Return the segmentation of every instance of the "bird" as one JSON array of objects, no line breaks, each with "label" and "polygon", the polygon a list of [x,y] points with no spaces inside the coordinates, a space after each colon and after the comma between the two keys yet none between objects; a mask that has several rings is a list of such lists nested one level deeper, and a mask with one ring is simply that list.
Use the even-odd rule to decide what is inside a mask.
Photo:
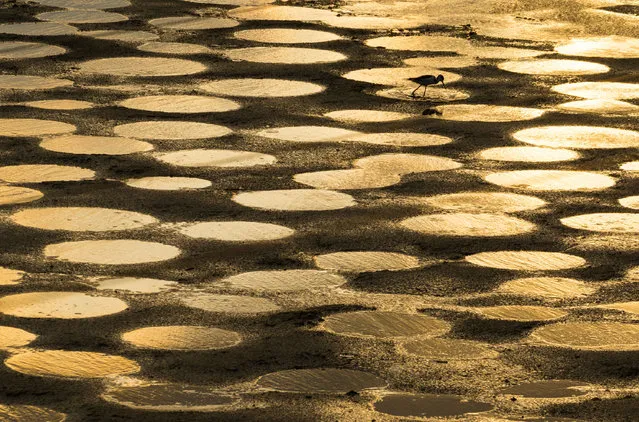
[{"label": "bird", "polygon": [[418,86],[411,94],[412,97],[415,97],[415,92],[422,86],[424,86],[424,92],[423,97],[425,97],[427,85],[434,85],[441,82],[445,89],[444,76],[440,74],[436,77],[433,75],[423,75],[416,77],[407,79],[411,81],[419,84]]}]

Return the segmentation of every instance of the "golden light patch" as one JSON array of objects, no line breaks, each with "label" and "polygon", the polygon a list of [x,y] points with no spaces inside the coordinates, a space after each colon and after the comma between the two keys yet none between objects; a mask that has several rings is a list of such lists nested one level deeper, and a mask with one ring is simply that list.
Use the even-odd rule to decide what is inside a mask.
[{"label": "golden light patch", "polygon": [[12,41],[4,41],[0,43],[0,60],[16,60],[48,57],[61,55],[67,52],[65,48],[53,45],[32,42]]},{"label": "golden light patch", "polygon": [[422,234],[437,236],[482,237],[489,237],[512,236],[524,234],[534,231],[538,226],[525,220],[500,214],[474,213],[451,213],[449,214],[435,214],[423,215],[406,219],[400,222],[400,226],[406,229]]},{"label": "golden light patch", "polygon": [[569,278],[555,277],[535,277],[533,278],[524,278],[507,281],[499,286],[496,290],[497,292],[525,296],[552,299],[566,299],[577,298],[587,296],[596,292],[597,288],[593,287],[582,281]]},{"label": "golden light patch", "polygon": [[165,163],[182,167],[207,167],[230,168],[242,168],[267,165],[276,164],[277,158],[271,155],[248,151],[203,149],[197,149],[195,150],[181,150],[165,153],[160,153],[156,155],[157,159]]},{"label": "golden light patch", "polygon": [[277,312],[282,308],[269,299],[249,296],[224,295],[200,293],[190,295],[179,298],[181,302],[188,307],[203,310],[209,312],[229,314],[253,314]]},{"label": "golden light patch", "polygon": [[35,16],[38,20],[62,23],[79,24],[92,24],[111,23],[127,21],[128,17],[119,13],[107,12],[101,10],[79,9],[69,9],[71,10],[54,11],[41,13]]},{"label": "golden light patch", "polygon": [[250,47],[224,50],[220,53],[230,60],[260,63],[293,64],[310,64],[333,63],[346,60],[347,56],[334,51],[311,48],[285,47]]},{"label": "golden light patch", "polygon": [[232,200],[238,204],[252,208],[280,211],[326,211],[342,209],[356,205],[356,202],[352,196],[344,193],[329,190],[307,189],[293,189],[289,190],[278,190],[245,192],[234,195]]},{"label": "golden light patch", "polygon": [[118,103],[120,106],[131,109],[164,113],[178,113],[185,114],[206,113],[235,111],[241,108],[240,104],[231,100],[208,96],[188,95],[156,95],[152,96],[148,96],[131,98]]},{"label": "golden light patch", "polygon": [[563,318],[569,313],[561,309],[538,306],[505,305],[507,306],[502,306],[482,307],[472,308],[472,311],[477,313],[485,318],[498,320],[524,322],[547,321],[551,321]]},{"label": "golden light patch", "polygon": [[512,134],[513,138],[521,142],[539,146],[545,146],[555,148],[594,149],[635,148],[639,146],[639,132],[631,130],[627,130],[610,127],[588,126],[541,126],[518,131]]},{"label": "golden light patch", "polygon": [[580,171],[558,170],[519,170],[496,173],[492,173],[484,177],[486,181],[497,185],[511,188],[544,191],[588,191],[604,189],[615,185],[615,180],[609,176],[603,174]]},{"label": "golden light patch", "polygon": [[351,252],[342,252],[330,253],[316,256],[314,260],[317,267],[322,269],[343,272],[352,272],[356,273],[363,272],[392,271],[396,271],[409,270],[419,268],[420,264],[417,257],[400,253],[369,251],[353,251]]},{"label": "golden light patch", "polygon": [[220,282],[224,285],[234,288],[262,291],[291,291],[313,289],[324,289],[337,287],[347,282],[345,278],[339,275],[325,271],[313,270],[274,270],[272,271],[258,271],[242,273],[225,278]]},{"label": "golden light patch", "polygon": [[184,177],[164,177],[159,176],[155,177],[147,177],[136,179],[129,179],[125,181],[126,185],[136,188],[153,190],[168,191],[199,189],[207,188],[212,186],[212,182],[204,179]]},{"label": "golden light patch", "polygon": [[534,251],[506,251],[482,252],[464,257],[466,261],[472,264],[484,267],[520,271],[551,271],[564,270],[582,267],[588,264],[586,260],[578,256],[556,252]]},{"label": "golden light patch", "polygon": [[555,47],[555,51],[561,54],[571,56],[592,57],[615,58],[627,59],[628,58],[639,58],[639,39],[612,35],[614,36],[582,38],[576,38],[572,39],[568,42],[560,44]]},{"label": "golden light patch", "polygon": [[373,84],[395,86],[415,86],[417,85],[408,79],[413,78],[428,74],[435,75],[443,74],[446,83],[453,83],[460,80],[462,76],[457,74],[440,70],[435,68],[425,67],[411,67],[368,68],[351,71],[342,75],[342,77],[347,79],[361,82],[365,82]]},{"label": "golden light patch", "polygon": [[67,415],[47,408],[37,406],[25,405],[0,405],[0,419],[8,421],[33,422],[62,422],[67,419]]},{"label": "golden light patch", "polygon": [[634,99],[639,98],[639,84],[635,83],[613,82],[579,82],[575,83],[570,83],[553,86],[552,90],[562,94],[579,97],[587,99],[602,99],[613,100]]},{"label": "golden light patch", "polygon": [[366,41],[365,44],[370,47],[382,47],[390,50],[411,51],[442,51],[453,52],[469,50],[471,47],[470,41],[462,38],[442,36],[422,35],[416,35],[414,36],[397,36],[373,38]]},{"label": "golden light patch", "polygon": [[146,294],[159,293],[171,290],[176,288],[180,285],[177,282],[164,280],[144,278],[125,277],[123,278],[111,278],[98,281],[95,286],[97,290],[112,290],[122,292],[129,294]]},{"label": "golden light patch", "polygon": [[115,58],[106,58],[87,61],[80,64],[79,68],[81,72],[88,73],[119,76],[170,76],[189,75],[203,72],[207,70],[207,66],[198,62],[183,59],[169,58],[127,57],[117,57]]},{"label": "golden light patch", "polygon": [[224,126],[206,123],[185,121],[170,121],[144,121],[119,125],[113,128],[114,133],[118,136],[152,140],[179,140],[200,139],[215,138],[225,136],[233,132],[232,130]]},{"label": "golden light patch", "polygon": [[324,86],[308,82],[297,81],[281,79],[274,79],[241,78],[237,79],[224,79],[208,82],[199,86],[200,89],[208,93],[226,96],[249,97],[261,97],[265,98],[274,97],[291,97],[313,95],[322,92],[326,89]]},{"label": "golden light patch", "polygon": [[449,137],[440,135],[424,133],[398,132],[391,132],[387,133],[368,133],[356,134],[349,136],[348,140],[352,142],[359,142],[380,145],[384,145],[402,147],[419,147],[438,146],[452,143],[453,139]]},{"label": "golden light patch", "polygon": [[537,59],[533,60],[524,60],[503,62],[498,64],[498,68],[512,73],[536,75],[568,76],[579,75],[585,75],[607,73],[610,69],[608,66],[596,63],[572,60],[554,59]]},{"label": "golden light patch", "polygon": [[233,34],[234,37],[239,39],[263,43],[286,44],[311,43],[321,43],[334,41],[343,39],[338,35],[330,32],[314,30],[300,29],[276,28],[269,28],[267,29],[258,29],[238,31]]},{"label": "golden light patch", "polygon": [[367,311],[351,312],[333,314],[325,317],[321,327],[328,331],[339,335],[374,338],[412,338],[420,336],[431,337],[442,335],[450,330],[450,325],[445,321],[429,316],[417,314],[408,314],[393,312]]},{"label": "golden light patch", "polygon": [[115,298],[91,296],[83,293],[75,292],[44,292],[26,293],[10,295],[0,298],[0,313],[17,317],[26,318],[61,319],[76,319],[100,317],[121,312],[127,309],[128,305],[120,299]]},{"label": "golden light patch", "polygon": [[82,263],[108,265],[120,265],[135,264],[164,261],[176,258],[181,252],[179,248],[161,243],[121,239],[123,240],[93,240],[66,242],[48,245],[44,249],[45,257],[63,261]]},{"label": "golden light patch", "polygon": [[149,143],[137,140],[121,137],[90,136],[84,135],[67,135],[44,139],[39,145],[46,150],[70,154],[97,155],[123,155],[149,151],[153,150],[154,146]]},{"label": "golden light patch", "polygon": [[295,230],[279,225],[274,224],[245,221],[228,221],[224,222],[209,222],[187,223],[177,229],[178,232],[186,236],[197,239],[206,239],[233,242],[259,242],[283,239],[294,235]]},{"label": "golden light patch", "polygon": [[11,90],[50,90],[58,88],[69,87],[73,86],[73,81],[65,79],[42,77],[38,76],[18,75],[0,75],[0,89]]},{"label": "golden light patch", "polygon": [[382,388],[386,387],[386,382],[374,375],[369,373],[354,370],[330,368],[318,368],[314,369],[302,369],[286,370],[267,374],[260,377],[257,381],[257,387],[264,389],[284,392],[307,393],[346,393],[350,391],[357,391]]},{"label": "golden light patch", "polygon": [[170,42],[148,42],[137,47],[138,50],[146,52],[174,55],[187,55],[208,54],[213,53],[211,49],[203,45],[186,43]]},{"label": "golden light patch", "polygon": [[48,207],[44,208],[32,208],[19,211],[10,216],[11,221],[19,225],[46,230],[84,231],[93,232],[131,230],[136,229],[152,224],[158,223],[157,219],[148,215],[136,212],[114,209],[94,207]]},{"label": "golden light patch", "polygon": [[397,174],[387,173],[374,170],[354,169],[347,169],[343,170],[335,170],[301,173],[295,174],[292,179],[299,183],[321,189],[345,190],[368,189],[373,189],[386,187],[398,184],[401,180],[401,176]]},{"label": "golden light patch", "polygon": [[240,343],[242,340],[241,336],[235,332],[212,327],[198,326],[158,326],[142,328],[127,332],[122,335],[122,340],[137,348],[148,349],[171,350],[217,350],[232,347]]},{"label": "golden light patch", "polygon": [[542,116],[546,112],[541,109],[520,107],[502,106],[498,106],[483,104],[459,104],[457,105],[445,105],[436,107],[436,110],[440,112],[431,116],[439,119],[466,122],[506,122],[531,120]]},{"label": "golden light patch", "polygon": [[236,20],[226,18],[208,17],[184,16],[180,16],[178,17],[169,17],[153,19],[149,21],[149,24],[164,29],[192,31],[195,30],[205,30],[230,28],[240,25]]},{"label": "golden light patch", "polygon": [[35,189],[25,188],[16,186],[0,185],[0,206],[5,205],[19,204],[31,202],[41,199],[44,195],[43,193]]},{"label": "golden light patch", "polygon": [[528,338],[529,343],[549,346],[582,350],[603,351],[634,351],[639,350],[639,325],[626,323],[608,322],[568,322],[543,326],[532,331]]},{"label": "golden light patch", "polygon": [[411,114],[398,112],[376,110],[356,109],[350,109],[346,110],[341,110],[325,113],[324,116],[334,120],[345,122],[356,123],[389,122],[414,118],[417,116]]},{"label": "golden light patch", "polygon": [[361,133],[354,131],[340,128],[323,126],[293,126],[289,127],[271,128],[258,131],[256,135],[267,138],[286,141],[306,143],[323,142],[339,142],[350,141],[351,137],[359,135]]},{"label": "golden light patch", "polygon": [[93,103],[85,101],[73,100],[43,100],[39,101],[35,101],[24,103],[26,106],[36,108],[50,110],[83,110],[92,108],[94,105]]},{"label": "golden light patch", "polygon": [[[17,328],[5,326],[0,326],[0,349],[7,349],[21,347],[25,346],[34,341],[37,337],[37,335],[31,333]],[[2,417],[2,413],[0,409],[0,418]]]},{"label": "golden light patch", "polygon": [[509,193],[493,192],[461,192],[463,193],[445,194],[419,198],[412,198],[434,207],[453,211],[464,212],[502,212],[506,213],[533,210],[545,206],[546,202],[538,198],[532,196]]},{"label": "golden light patch", "polygon": [[53,182],[89,180],[95,178],[95,172],[91,170],[72,166],[65,166],[49,164],[36,164],[32,165],[20,165],[0,167],[0,180],[9,183],[32,183]]},{"label": "golden light patch", "polygon": [[479,158],[486,160],[513,162],[549,162],[572,161],[577,160],[581,157],[579,153],[568,149],[532,147],[497,147],[483,150],[478,154]]},{"label": "golden light patch", "polygon": [[560,220],[562,224],[573,229],[593,231],[597,232],[620,233],[639,233],[639,213],[592,213],[573,216],[564,218]]}]

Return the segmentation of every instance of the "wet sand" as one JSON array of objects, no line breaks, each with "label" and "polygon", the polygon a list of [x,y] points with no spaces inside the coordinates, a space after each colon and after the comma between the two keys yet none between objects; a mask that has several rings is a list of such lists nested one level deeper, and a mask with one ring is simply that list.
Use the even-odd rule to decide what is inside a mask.
[{"label": "wet sand", "polygon": [[[162,42],[191,43],[211,49],[184,56],[136,49],[146,42],[109,41],[79,35],[29,36],[0,33],[0,43],[31,42],[63,47],[30,49],[35,58],[0,58],[1,76],[28,75],[69,81],[0,79],[0,358],[0,421],[99,421],[122,420],[183,421],[225,420],[346,421],[443,420],[633,420],[637,411],[637,280],[637,172],[620,167],[637,159],[638,54],[633,45],[572,55],[552,50],[576,37],[635,36],[632,12],[608,2],[592,2],[575,11],[565,2],[536,2],[512,14],[504,3],[481,2],[525,23],[508,27],[506,18],[487,24],[472,6],[432,18],[428,1],[407,16],[402,5],[363,3],[297,2],[293,20],[284,20],[277,10],[160,0],[133,0],[130,6],[107,0],[93,7],[126,16],[127,22],[70,24],[82,30],[148,31]],[[0,4],[0,23],[31,22],[37,14],[65,9],[10,1]],[[232,37],[235,32],[278,28],[324,31],[331,34],[305,33],[302,44],[259,43],[259,32]],[[446,87],[430,86],[424,99],[407,96],[417,86],[405,80],[404,72],[449,73]],[[518,59],[586,61],[600,65],[500,65]],[[580,86],[577,95],[555,87],[583,82],[615,82],[624,86]],[[217,20],[188,20],[187,29],[171,29],[185,20],[149,21],[170,16],[213,17]],[[559,104],[603,98],[625,104],[589,104],[575,110]],[[395,21],[344,21],[350,9],[354,16],[386,17]],[[125,57],[173,59],[161,62],[100,60]],[[587,8],[604,7],[625,16],[603,17]],[[131,98],[163,95],[200,96],[139,101]],[[408,71],[357,72],[353,70],[405,67]],[[370,24],[414,29],[348,28]],[[429,56],[427,66],[405,60]],[[321,54],[280,48],[325,49]],[[300,84],[261,81],[265,78],[304,82]],[[574,29],[548,23],[550,15]],[[545,25],[543,30],[525,29],[530,22]],[[261,15],[275,14],[276,20],[251,20]],[[457,53],[475,60],[446,60]],[[14,167],[43,164],[72,167]],[[284,134],[279,128],[306,126]],[[115,15],[81,15],[111,20]],[[546,148],[504,151],[504,147]],[[50,104],[43,100],[74,100]]]}]

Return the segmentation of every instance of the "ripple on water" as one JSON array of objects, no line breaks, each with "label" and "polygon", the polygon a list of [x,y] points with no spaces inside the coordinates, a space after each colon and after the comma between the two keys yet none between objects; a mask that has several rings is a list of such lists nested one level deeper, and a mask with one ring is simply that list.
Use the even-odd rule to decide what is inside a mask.
[{"label": "ripple on water", "polygon": [[617,233],[639,233],[639,213],[595,213],[591,214],[584,214],[563,218],[560,220],[563,225],[575,229],[600,232]]},{"label": "ripple on water", "polygon": [[10,216],[11,221],[22,226],[47,230],[84,231],[95,232],[128,230],[137,229],[152,224],[158,223],[157,218],[141,213],[123,210],[93,207],[46,207],[44,208],[32,208],[19,211]]},{"label": "ripple on water", "polygon": [[119,313],[127,309],[128,305],[120,299],[115,298],[91,296],[83,293],[73,292],[36,292],[11,295],[0,298],[0,313],[23,318],[68,319],[93,318]]},{"label": "ripple on water", "polygon": [[483,104],[457,104],[453,105],[446,105],[435,107],[440,113],[431,116],[441,119],[446,120],[469,122],[505,122],[531,120],[540,117],[546,112],[542,109],[504,106],[498,106]]},{"label": "ripple on water", "polygon": [[116,57],[114,58],[106,58],[87,61],[80,64],[79,68],[81,72],[88,73],[119,76],[168,76],[189,75],[203,72],[207,70],[207,66],[198,62],[183,59],[169,58],[127,57]]},{"label": "ripple on water", "polygon": [[582,396],[589,392],[582,389],[588,387],[586,383],[568,380],[544,380],[542,381],[535,381],[508,387],[499,391],[500,394],[509,395],[520,396],[524,398],[558,398]]},{"label": "ripple on water", "polygon": [[213,53],[211,49],[203,45],[186,43],[172,42],[148,42],[137,47],[138,50],[148,52],[173,55],[187,55],[208,54]]},{"label": "ripple on water", "polygon": [[156,95],[131,98],[120,102],[117,105],[130,109],[148,111],[163,113],[179,113],[188,114],[201,113],[224,112],[234,111],[241,108],[240,104],[231,100],[208,96],[190,95]]},{"label": "ripple on water", "polygon": [[149,21],[149,24],[165,30],[182,30],[186,31],[201,30],[222,29],[236,27],[240,23],[233,19],[213,17],[180,16],[179,16],[168,17],[153,19]]},{"label": "ripple on water", "polygon": [[558,347],[582,350],[601,351],[639,351],[639,325],[627,323],[613,322],[568,322],[543,326],[532,331],[528,338],[529,343]]},{"label": "ripple on water", "polygon": [[538,226],[525,220],[500,214],[476,213],[448,213],[446,214],[434,214],[422,215],[406,219],[400,222],[401,227],[424,235],[438,236],[477,237],[493,237],[521,235],[534,231]]},{"label": "ripple on water", "polygon": [[73,86],[73,81],[66,79],[53,78],[36,76],[22,75],[0,75],[0,89],[13,90],[50,90],[58,88],[69,87]]},{"label": "ripple on water", "polygon": [[[0,350],[9,349],[26,346],[35,340],[38,336],[24,330],[12,327],[4,326],[0,326]],[[1,409],[0,411],[0,421],[2,416]]]},{"label": "ripple on water", "polygon": [[36,19],[44,21],[50,21],[62,23],[79,24],[94,24],[111,23],[127,21],[128,17],[119,13],[107,12],[101,10],[79,9],[71,9],[67,10],[46,12],[35,15]]},{"label": "ripple on water", "polygon": [[340,128],[323,126],[293,126],[289,127],[271,128],[258,131],[256,135],[267,138],[286,141],[306,143],[323,142],[337,142],[350,141],[351,137],[359,135],[361,133],[354,131]]},{"label": "ripple on water", "polygon": [[212,327],[200,326],[158,326],[154,327],[146,327],[127,332],[122,335],[122,340],[137,348],[148,349],[189,351],[190,350],[214,350],[223,349],[235,346],[241,342],[242,338],[239,334],[235,332]]},{"label": "ripple on water", "polygon": [[4,41],[0,43],[0,60],[14,60],[38,58],[56,56],[64,54],[68,51],[65,48],[53,45],[32,42],[12,41]]},{"label": "ripple on water", "polygon": [[41,199],[44,195],[43,193],[37,190],[33,189],[15,186],[6,186],[0,185],[0,206],[27,203]]},{"label": "ripple on water", "polygon": [[213,94],[227,96],[250,97],[261,97],[265,98],[274,97],[291,97],[313,95],[322,92],[326,89],[324,86],[308,82],[280,79],[274,79],[241,78],[237,79],[224,79],[208,82],[200,85],[199,88],[204,91]]},{"label": "ripple on water", "polygon": [[434,337],[442,335],[450,330],[450,325],[445,321],[429,316],[417,314],[409,314],[394,312],[362,311],[340,313],[327,316],[322,324],[322,328],[335,334],[349,336],[371,338],[413,338],[418,336],[425,337]]},{"label": "ripple on water", "polygon": [[519,170],[488,174],[484,179],[490,183],[506,187],[521,189],[544,191],[588,191],[604,189],[615,185],[615,180],[609,176],[601,174],[582,171],[554,170]]},{"label": "ripple on water", "polygon": [[90,9],[95,10],[119,8],[129,7],[131,4],[129,0],[33,0],[34,2],[45,6],[69,9]]},{"label": "ripple on water", "polygon": [[161,243],[122,239],[120,240],[93,240],[66,242],[48,245],[44,249],[45,257],[63,261],[82,263],[108,265],[120,265],[156,262],[169,260],[181,255],[181,250],[175,247]]},{"label": "ripple on water", "polygon": [[44,407],[27,405],[6,405],[0,404],[0,420],[11,422],[62,422],[67,419],[67,415]]},{"label": "ripple on water", "polygon": [[185,121],[170,121],[144,121],[119,125],[112,128],[115,134],[122,137],[128,137],[151,140],[185,140],[215,138],[225,136],[233,132],[232,130],[224,126],[206,123]]},{"label": "ripple on water", "polygon": [[505,251],[482,252],[464,257],[466,261],[472,264],[484,267],[520,271],[549,271],[564,270],[582,267],[588,264],[586,260],[578,256],[556,252],[534,251],[513,251],[503,250]]},{"label": "ripple on water", "polygon": [[295,232],[295,230],[276,224],[245,221],[223,221],[219,222],[205,222],[185,223],[177,228],[177,231],[185,236],[197,239],[206,239],[233,242],[258,242],[278,240],[292,236]]},{"label": "ripple on water", "polygon": [[121,137],[89,136],[83,135],[66,135],[63,136],[44,139],[39,146],[50,151],[71,154],[94,155],[124,155],[150,151],[154,149],[153,145],[149,143],[132,139]]},{"label": "ripple on water", "polygon": [[597,289],[580,280],[558,277],[535,277],[531,278],[523,278],[511,280],[500,285],[496,290],[496,292],[548,299],[566,299],[583,297],[594,293]]},{"label": "ripple on water", "polygon": [[415,269],[420,267],[419,259],[417,257],[400,253],[371,251],[353,251],[349,252],[342,252],[330,253],[316,256],[314,259],[316,266],[322,269],[344,272],[355,272],[398,271]]},{"label": "ripple on water", "polygon": [[332,63],[346,60],[347,56],[334,51],[311,48],[283,47],[250,47],[246,48],[228,49],[221,52],[227,59],[259,63],[288,64],[309,64]]},{"label": "ripple on water", "polygon": [[512,134],[513,138],[521,142],[539,146],[545,146],[555,148],[596,149],[633,148],[639,147],[639,132],[631,130],[627,130],[610,127],[586,126],[543,126],[520,130]]},{"label": "ripple on water", "polygon": [[639,58],[639,39],[614,35],[603,37],[577,38],[572,39],[568,42],[557,45],[555,49],[558,53],[571,56],[593,57],[614,58]]},{"label": "ripple on water", "polygon": [[238,31],[233,34],[234,37],[239,39],[263,43],[286,44],[309,43],[321,43],[334,41],[343,39],[338,35],[330,32],[314,30],[300,29],[276,28],[269,28],[267,29],[257,29]]},{"label": "ripple on water", "polygon": [[609,82],[578,82],[576,83],[570,83],[553,86],[552,90],[562,94],[589,99],[606,99],[611,100],[634,99],[639,98],[639,83]]},{"label": "ripple on water", "polygon": [[302,393],[316,393],[343,394],[352,391],[358,392],[363,390],[383,388],[386,386],[386,382],[378,377],[370,373],[347,369],[327,368],[317,368],[313,369],[297,369],[280,371],[267,374],[260,377],[257,381],[257,387],[264,389],[283,392]]},{"label": "ripple on water", "polygon": [[221,284],[233,288],[261,291],[289,291],[313,289],[324,289],[337,287],[347,282],[344,277],[326,271],[297,269],[299,270],[287,270],[257,271],[242,273],[222,279]]}]

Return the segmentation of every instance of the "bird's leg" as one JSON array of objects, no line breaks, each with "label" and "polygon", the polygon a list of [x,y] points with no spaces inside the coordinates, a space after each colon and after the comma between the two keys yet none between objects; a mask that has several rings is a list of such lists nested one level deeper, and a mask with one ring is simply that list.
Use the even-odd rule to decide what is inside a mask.
[{"label": "bird's leg", "polygon": [[412,97],[415,97],[415,92],[423,85],[418,85],[418,86],[411,94]]},{"label": "bird's leg", "polygon": [[422,98],[424,98],[426,94],[427,86],[428,85],[424,85],[424,92]]}]

